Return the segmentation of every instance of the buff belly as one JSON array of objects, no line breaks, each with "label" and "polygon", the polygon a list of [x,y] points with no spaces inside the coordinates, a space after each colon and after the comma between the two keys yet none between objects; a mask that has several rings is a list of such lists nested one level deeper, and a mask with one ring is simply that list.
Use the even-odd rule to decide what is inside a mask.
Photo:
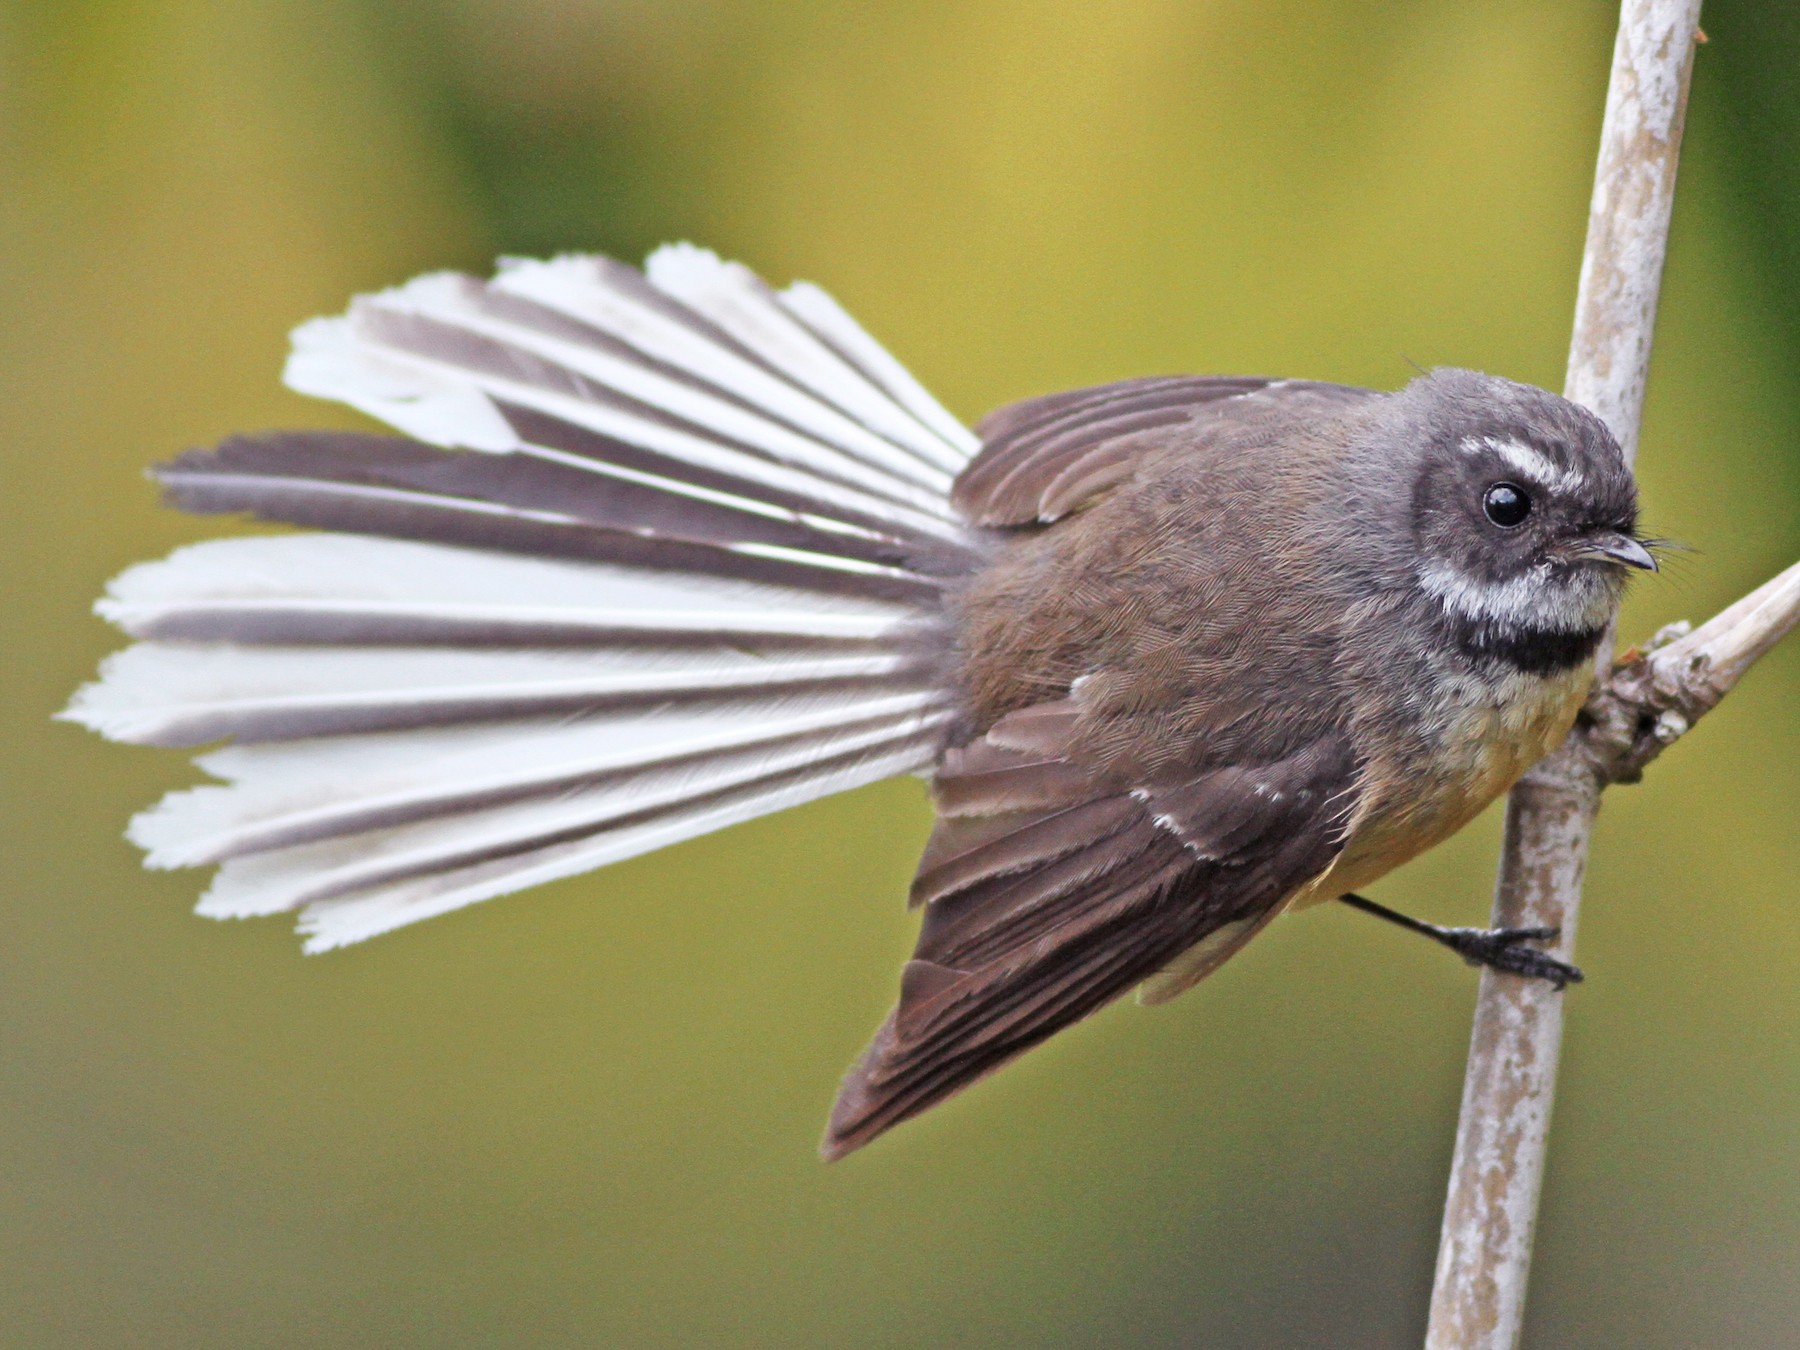
[{"label": "buff belly", "polygon": [[1304,908],[1362,888],[1449,837],[1474,818],[1565,738],[1592,682],[1592,669],[1584,664],[1550,679],[1521,674],[1510,675],[1479,697],[1449,711],[1431,766],[1404,778],[1370,775],[1380,786],[1351,824],[1350,839],[1332,867],[1289,899],[1285,909]]},{"label": "buff belly", "polygon": [[1435,756],[1424,772],[1403,777],[1372,772],[1368,799],[1352,820],[1349,840],[1332,867],[1274,908],[1224,926],[1188,950],[1139,989],[1140,1003],[1161,1004],[1188,990],[1228,959],[1279,913],[1328,901],[1368,885],[1451,835],[1468,823],[1565,737],[1592,681],[1592,669],[1584,665],[1551,680],[1517,673],[1485,688],[1471,687],[1445,711]]}]

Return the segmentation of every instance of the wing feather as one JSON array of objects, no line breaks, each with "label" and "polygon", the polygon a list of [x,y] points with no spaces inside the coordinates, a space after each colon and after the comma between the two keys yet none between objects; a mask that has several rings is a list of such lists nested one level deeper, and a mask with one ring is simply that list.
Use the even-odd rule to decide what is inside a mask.
[{"label": "wing feather", "polygon": [[1049,524],[1079,510],[1127,478],[1139,459],[1181,443],[1184,427],[1199,430],[1218,420],[1262,415],[1272,409],[1333,411],[1371,395],[1369,391],[1345,386],[1262,377],[1187,376],[1140,379],[1033,399],[998,410],[979,424],[983,447],[958,478],[951,499],[970,522],[994,528]]},{"label": "wing feather", "polygon": [[[1240,948],[1293,892],[1330,865],[1353,805],[1355,766],[1345,741],[1326,737],[1269,766],[1215,768],[1171,781],[1125,786],[1081,775],[1074,704],[1066,700],[1010,713],[983,737],[944,758],[935,788],[957,811],[941,814],[913,890],[925,913],[914,957],[903,976],[900,1001],[844,1084],[822,1149],[829,1158],[852,1151],[1180,961],[1185,953],[1200,953],[1180,973],[1190,983]],[[1048,781],[1035,791],[1021,784],[1035,773]],[[1064,756],[1052,757],[1051,741],[1061,738]]]}]

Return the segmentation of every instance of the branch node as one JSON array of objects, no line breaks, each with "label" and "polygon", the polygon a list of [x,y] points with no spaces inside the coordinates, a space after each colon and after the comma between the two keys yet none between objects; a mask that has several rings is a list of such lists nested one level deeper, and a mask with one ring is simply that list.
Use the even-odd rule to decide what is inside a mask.
[{"label": "branch node", "polygon": [[1646,656],[1671,645],[1693,633],[1693,624],[1684,618],[1664,625],[1655,632],[1638,650],[1641,655]]}]

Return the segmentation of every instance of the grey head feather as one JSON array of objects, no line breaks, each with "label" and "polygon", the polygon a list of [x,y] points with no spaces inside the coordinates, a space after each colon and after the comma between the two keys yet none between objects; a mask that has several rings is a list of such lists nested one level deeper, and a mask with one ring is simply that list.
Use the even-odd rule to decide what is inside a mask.
[{"label": "grey head feather", "polygon": [[[1412,561],[1414,586],[1440,616],[1444,633],[1473,661],[1499,663],[1537,675],[1555,675],[1589,659],[1616,611],[1627,577],[1617,558],[1598,551],[1595,540],[1635,539],[1637,515],[1636,485],[1615,439],[1596,415],[1547,391],[1471,371],[1445,369],[1422,376],[1390,400],[1388,433],[1403,458],[1413,458],[1405,548]],[[1493,494],[1512,494],[1508,504],[1524,513],[1517,521],[1496,514]]]}]

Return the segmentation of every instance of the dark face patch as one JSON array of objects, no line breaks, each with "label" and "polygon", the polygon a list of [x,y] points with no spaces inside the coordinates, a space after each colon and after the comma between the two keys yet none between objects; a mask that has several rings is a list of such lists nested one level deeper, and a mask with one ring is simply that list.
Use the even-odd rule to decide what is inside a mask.
[{"label": "dark face patch", "polygon": [[1416,398],[1423,443],[1411,505],[1418,585],[1440,610],[1448,633],[1468,656],[1541,675],[1560,673],[1590,658],[1615,610],[1625,582],[1621,567],[1595,555],[1589,541],[1609,534],[1635,535],[1636,487],[1615,441],[1593,414],[1547,392],[1466,372],[1438,372],[1411,385],[1401,397]]}]

